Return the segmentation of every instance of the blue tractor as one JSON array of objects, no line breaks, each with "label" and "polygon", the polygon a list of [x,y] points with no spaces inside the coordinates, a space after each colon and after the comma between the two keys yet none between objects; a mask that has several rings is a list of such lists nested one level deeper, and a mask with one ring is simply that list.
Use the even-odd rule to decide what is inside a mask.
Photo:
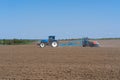
[{"label": "blue tractor", "polygon": [[58,47],[58,42],[59,41],[55,40],[55,36],[49,36],[48,39],[44,39],[40,41],[41,42],[37,44],[42,48],[47,47],[45,46]]}]

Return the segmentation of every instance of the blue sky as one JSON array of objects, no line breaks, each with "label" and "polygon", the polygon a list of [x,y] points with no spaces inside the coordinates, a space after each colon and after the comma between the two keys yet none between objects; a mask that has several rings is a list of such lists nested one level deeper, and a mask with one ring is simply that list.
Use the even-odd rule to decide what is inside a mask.
[{"label": "blue sky", "polygon": [[111,37],[120,37],[120,0],[0,0],[0,39],[6,38],[7,39],[17,38],[20,39],[32,39],[47,38],[47,36],[52,35],[56,35],[58,39],[59,38],[74,38],[85,37],[87,36],[91,38]]}]

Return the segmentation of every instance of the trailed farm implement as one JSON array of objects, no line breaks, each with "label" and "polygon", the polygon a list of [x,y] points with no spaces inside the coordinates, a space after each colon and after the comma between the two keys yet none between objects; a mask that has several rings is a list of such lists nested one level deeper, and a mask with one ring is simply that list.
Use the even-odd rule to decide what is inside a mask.
[{"label": "trailed farm implement", "polygon": [[99,47],[99,43],[96,41],[91,41],[87,38],[78,39],[74,40],[69,40],[59,41],[55,39],[55,36],[49,36],[48,39],[46,39],[40,40],[40,41],[37,45],[41,47],[42,48],[47,47],[45,46],[58,47],[67,47],[72,46],[70,47],[74,46],[87,47]]}]

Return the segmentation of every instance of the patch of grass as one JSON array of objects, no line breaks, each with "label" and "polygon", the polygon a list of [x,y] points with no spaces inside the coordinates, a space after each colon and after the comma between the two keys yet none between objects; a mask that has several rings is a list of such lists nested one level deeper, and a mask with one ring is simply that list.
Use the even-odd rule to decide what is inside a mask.
[{"label": "patch of grass", "polygon": [[0,44],[3,45],[14,45],[27,44],[32,44],[30,43],[35,42],[35,40],[23,39],[2,39],[1,41],[0,39]]}]

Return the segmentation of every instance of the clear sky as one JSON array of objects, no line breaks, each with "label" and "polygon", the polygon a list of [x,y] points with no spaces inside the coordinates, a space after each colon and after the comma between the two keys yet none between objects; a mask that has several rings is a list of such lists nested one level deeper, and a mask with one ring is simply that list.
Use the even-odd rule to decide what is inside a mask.
[{"label": "clear sky", "polygon": [[111,37],[120,37],[120,0],[0,0],[0,39],[6,38],[7,39],[11,39],[15,38],[22,39],[34,39],[47,38],[47,36],[52,35],[56,35],[58,39],[59,38],[73,38],[88,37],[92,38]]}]

